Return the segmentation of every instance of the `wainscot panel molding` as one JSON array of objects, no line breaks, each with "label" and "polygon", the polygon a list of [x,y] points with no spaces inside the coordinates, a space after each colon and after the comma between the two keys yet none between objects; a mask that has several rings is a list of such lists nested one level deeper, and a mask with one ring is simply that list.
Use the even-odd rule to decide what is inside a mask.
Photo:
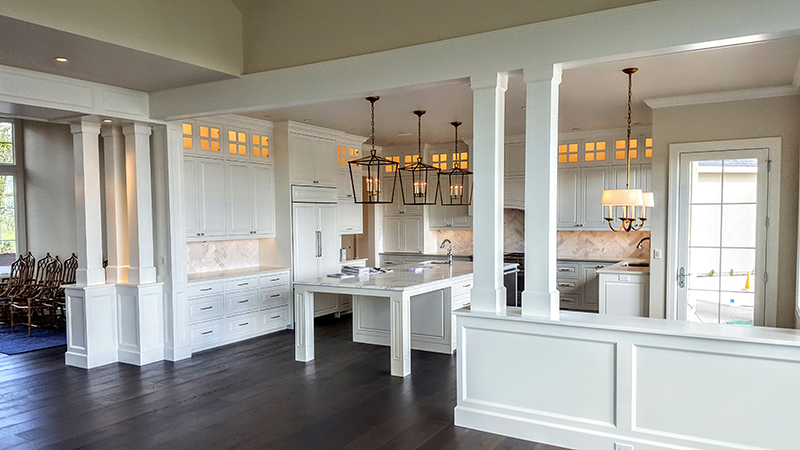
[{"label": "wainscot panel molding", "polygon": [[[558,321],[529,318],[515,308],[496,314],[457,310],[457,404],[454,423],[460,426],[568,448],[612,449],[615,443],[631,445],[638,450],[687,448],[706,449],[792,449],[800,447],[800,431],[792,421],[800,412],[800,385],[796,382],[800,367],[800,335],[796,330],[721,326],[641,318],[612,317],[562,311]],[[519,383],[500,382],[509,374],[525,374]]]}]

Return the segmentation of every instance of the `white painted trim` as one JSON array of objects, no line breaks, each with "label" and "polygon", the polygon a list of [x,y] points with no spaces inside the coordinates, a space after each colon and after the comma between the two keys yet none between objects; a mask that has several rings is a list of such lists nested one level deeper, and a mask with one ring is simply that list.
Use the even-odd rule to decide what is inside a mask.
[{"label": "white painted trim", "polygon": [[645,99],[644,101],[650,108],[654,109],[672,107],[715,103],[766,98],[770,98],[796,95],[800,95],[796,86],[789,85],[785,86],[758,88],[730,91],[714,92],[662,98]]},{"label": "white painted trim", "polygon": [[150,93],[152,115],[158,118],[187,117],[252,111],[361,97],[366,93],[388,93],[411,86],[422,87],[462,82],[472,76],[512,70],[551,71],[554,64],[563,63],[564,69],[589,64],[726,46],[798,34],[800,27],[800,4],[789,0],[765,2],[717,0],[694,1],[680,0],[663,0],[426,44],[331,61],[247,75],[240,78]]},{"label": "white painted trim", "polygon": [[62,110],[64,111],[64,120],[73,119],[81,115],[94,115],[104,118],[109,117],[150,122],[149,97],[147,93],[60,76],[0,65],[0,101],[18,104]]},{"label": "white painted trim", "polygon": [[800,91],[800,59],[799,57],[798,61],[793,79],[793,84],[791,85],[795,88],[793,89]]},{"label": "white painted trim", "polygon": [[769,193],[767,211],[770,223],[767,234],[767,245],[766,271],[770,274],[764,294],[764,326],[777,327],[777,307],[778,257],[769,257],[778,252],[780,244],[779,238],[780,212],[780,185],[781,137],[762,138],[673,144],[669,145],[668,209],[667,216],[667,247],[665,251],[666,279],[666,319],[677,319],[677,284],[676,279],[678,267],[678,233],[679,219],[678,215],[679,200],[680,156],[684,153],[755,149],[767,148],[772,165],[768,182]]}]

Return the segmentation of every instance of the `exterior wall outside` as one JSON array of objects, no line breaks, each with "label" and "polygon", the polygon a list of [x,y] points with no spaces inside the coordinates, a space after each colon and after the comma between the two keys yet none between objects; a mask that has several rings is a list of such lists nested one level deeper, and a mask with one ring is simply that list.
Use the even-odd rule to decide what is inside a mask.
[{"label": "exterior wall outside", "polygon": [[58,255],[63,260],[77,250],[76,213],[73,144],[73,138],[68,125],[29,121],[23,121],[23,140],[25,163],[25,188],[27,235],[28,249],[37,259],[49,252],[54,256]]},{"label": "exterior wall outside", "polygon": [[[669,144],[678,143],[781,136],[782,140],[781,165],[780,231],[781,239],[778,257],[779,273],[774,275],[778,277],[778,327],[794,327],[796,280],[798,208],[798,147],[800,143],[800,96],[782,97],[653,109],[653,143],[654,147],[652,185],[656,204],[665,206],[653,208],[651,222],[652,248],[666,249],[666,205],[668,192]],[[650,293],[650,305],[651,317],[665,318],[667,276],[665,260],[653,260],[651,264]]]}]

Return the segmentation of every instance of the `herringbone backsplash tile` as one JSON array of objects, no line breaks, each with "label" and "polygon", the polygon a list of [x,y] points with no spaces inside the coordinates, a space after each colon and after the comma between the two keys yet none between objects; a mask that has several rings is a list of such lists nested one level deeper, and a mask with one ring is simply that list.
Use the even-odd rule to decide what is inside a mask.
[{"label": "herringbone backsplash tile", "polygon": [[211,241],[187,243],[187,274],[213,272],[259,266],[259,247],[258,240],[233,240],[231,241]]}]

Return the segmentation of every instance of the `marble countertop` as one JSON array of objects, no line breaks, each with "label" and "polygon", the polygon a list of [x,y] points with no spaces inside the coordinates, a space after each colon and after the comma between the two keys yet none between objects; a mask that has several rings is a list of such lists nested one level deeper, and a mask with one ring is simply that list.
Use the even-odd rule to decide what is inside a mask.
[{"label": "marble countertop", "polygon": [[190,274],[187,276],[188,282],[199,281],[204,281],[216,279],[229,278],[244,276],[253,275],[281,270],[289,270],[291,267],[267,266],[258,266],[256,267],[238,269],[233,269],[221,271],[210,272]]},{"label": "marble countertop", "polygon": [[[452,266],[442,265],[422,266],[431,268],[418,272],[409,272],[410,268],[421,267],[417,265],[405,265],[393,267],[394,272],[374,275],[364,279],[356,278],[347,278],[343,279],[326,277],[309,280],[297,281],[293,284],[303,286],[346,287],[356,289],[367,289],[401,291],[427,284],[440,282],[444,280],[454,280],[472,275],[474,265],[470,262],[455,261]],[[506,264],[503,268],[512,268],[515,264]]]},{"label": "marble countertop", "polygon": [[581,256],[566,256],[558,255],[556,260],[560,261],[591,262],[596,262],[617,263],[628,259],[617,257],[602,257],[604,256],[590,258]]},{"label": "marble countertop", "polygon": [[[379,255],[399,256],[430,257],[447,257],[447,253],[426,253],[404,252],[384,252]],[[458,254],[454,253],[453,256],[455,258],[471,258],[474,256],[471,254]]]},{"label": "marble countertop", "polygon": [[626,259],[615,264],[598,270],[597,274],[640,274],[649,275],[650,271],[649,265],[646,267],[629,266],[626,264],[645,263],[649,263],[649,261],[645,259]]}]

